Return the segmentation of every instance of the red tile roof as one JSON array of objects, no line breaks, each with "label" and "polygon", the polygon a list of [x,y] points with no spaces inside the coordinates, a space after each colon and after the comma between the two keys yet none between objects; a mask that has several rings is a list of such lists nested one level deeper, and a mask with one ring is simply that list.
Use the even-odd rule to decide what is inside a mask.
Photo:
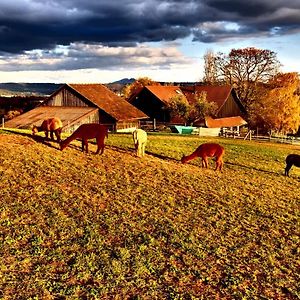
[{"label": "red tile roof", "polygon": [[212,128],[233,127],[246,125],[248,123],[240,116],[236,116],[232,117],[228,117],[224,118],[214,119],[210,117],[205,117],[205,121],[206,127],[211,128]]},{"label": "red tile roof", "polygon": [[175,96],[180,95],[185,99],[187,100],[180,87],[178,86],[147,86],[144,88],[146,88],[159,99],[166,104],[167,103],[169,102],[171,98]]},{"label": "red tile roof", "polygon": [[148,118],[148,116],[138,109],[129,103],[124,99],[120,97],[103,85],[99,84],[68,84],[67,86],[76,91],[80,94],[85,98],[104,111],[118,121],[123,121],[127,120],[140,119]]},{"label": "red tile roof", "polygon": [[220,109],[226,101],[230,95],[232,88],[230,85],[218,86],[205,86],[197,85],[199,86],[181,87],[181,88],[183,92],[186,96],[189,102],[191,103],[194,101],[194,97],[195,93],[201,94],[199,93],[203,92],[206,92],[206,98],[208,102],[216,102],[216,103]]}]

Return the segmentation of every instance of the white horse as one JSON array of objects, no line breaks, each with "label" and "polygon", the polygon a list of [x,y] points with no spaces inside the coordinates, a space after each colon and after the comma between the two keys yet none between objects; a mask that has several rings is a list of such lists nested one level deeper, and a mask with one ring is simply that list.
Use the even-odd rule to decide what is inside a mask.
[{"label": "white horse", "polygon": [[145,154],[145,149],[147,141],[147,134],[144,130],[140,129],[137,129],[133,131],[133,139],[137,156],[140,157],[144,156]]}]

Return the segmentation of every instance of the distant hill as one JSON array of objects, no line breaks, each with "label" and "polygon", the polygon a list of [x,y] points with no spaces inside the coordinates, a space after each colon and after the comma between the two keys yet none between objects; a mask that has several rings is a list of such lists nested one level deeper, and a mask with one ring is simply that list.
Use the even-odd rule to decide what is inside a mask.
[{"label": "distant hill", "polygon": [[122,79],[111,83],[114,84],[120,84],[125,85],[133,83],[136,79],[134,78],[124,78]]},{"label": "distant hill", "polygon": [[119,95],[121,95],[123,87],[134,82],[136,80],[133,78],[123,78],[123,79],[110,83],[104,85],[106,86],[115,93]]},{"label": "distant hill", "polygon": [[46,96],[51,94],[57,90],[63,84],[47,83],[0,83],[0,96]]},{"label": "distant hill", "polygon": [[[59,84],[53,83],[15,83],[11,82],[9,83],[0,83],[0,96],[41,96],[45,97],[50,95],[61,87],[63,83]],[[109,89],[120,95],[122,90],[125,85],[133,83],[135,80],[135,78],[124,78],[117,81],[105,84]],[[194,83],[173,83],[171,84],[185,85],[190,85]],[[163,85],[172,83],[161,82],[162,86]]]},{"label": "distant hill", "polygon": [[[64,84],[46,83],[16,83],[10,82],[12,83],[0,83],[0,96],[46,96],[50,95],[61,87]],[[115,92],[120,92],[124,86],[131,83],[136,80],[133,78],[123,78],[123,79],[110,83],[106,84],[106,86]]]}]

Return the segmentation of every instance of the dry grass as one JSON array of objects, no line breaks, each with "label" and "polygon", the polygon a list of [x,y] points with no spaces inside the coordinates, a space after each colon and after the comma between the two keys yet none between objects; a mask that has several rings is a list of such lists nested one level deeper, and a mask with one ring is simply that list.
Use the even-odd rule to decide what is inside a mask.
[{"label": "dry grass", "polygon": [[[199,159],[185,165],[179,163],[180,155],[191,153],[204,139],[197,137],[166,135],[150,135],[146,156],[142,159],[135,158],[131,135],[110,135],[103,156],[80,153],[80,143],[75,142],[61,153],[56,143],[42,143],[31,138],[27,133],[17,132],[12,134],[2,131],[0,135],[0,172],[1,176],[0,191],[1,204],[0,219],[0,298],[7,299],[300,299],[299,257],[300,215],[299,205],[300,169],[292,168],[290,178],[283,177],[284,159],[288,153],[299,153],[300,149],[294,146],[219,139],[213,140],[223,144],[226,150],[224,172],[213,172],[213,161],[210,169],[201,169]],[[94,152],[97,146],[91,144],[90,151]]]}]

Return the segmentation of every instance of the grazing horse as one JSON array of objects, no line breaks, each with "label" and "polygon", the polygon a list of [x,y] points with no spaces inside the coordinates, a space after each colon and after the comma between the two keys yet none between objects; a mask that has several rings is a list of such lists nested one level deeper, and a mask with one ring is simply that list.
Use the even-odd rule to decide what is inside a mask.
[{"label": "grazing horse", "polygon": [[54,118],[50,118],[43,121],[40,127],[35,125],[32,128],[32,134],[34,135],[39,132],[42,131],[46,132],[45,133],[46,139],[48,139],[49,131],[50,133],[51,140],[54,140],[54,135],[55,133],[58,142],[62,141],[61,140],[61,134],[63,125],[60,119],[55,117]]},{"label": "grazing horse", "polygon": [[147,134],[144,130],[140,129],[135,129],[137,130],[133,131],[133,139],[137,156],[140,157],[144,156],[145,154],[145,149],[147,142]]},{"label": "grazing horse", "polygon": [[289,172],[292,166],[295,165],[296,167],[300,167],[300,155],[296,154],[289,154],[286,158],[286,165],[285,172],[285,176],[289,176]]},{"label": "grazing horse", "polygon": [[215,170],[220,170],[221,172],[223,165],[223,157],[225,152],[224,148],[220,145],[215,143],[204,143],[199,146],[193,153],[187,156],[183,156],[181,159],[181,163],[185,163],[189,161],[198,157],[202,157],[202,167],[208,168],[208,157],[215,157],[216,159],[216,166]]},{"label": "grazing horse", "polygon": [[71,136],[70,136],[66,139],[60,143],[60,149],[62,150],[66,148],[73,140],[77,139],[81,139],[82,141],[82,152],[83,152],[85,148],[86,153],[88,153],[88,139],[94,139],[95,137],[97,144],[97,149],[96,154],[100,153],[101,155],[104,151],[105,144],[104,143],[105,137],[108,137],[108,131],[107,127],[101,124],[95,123],[86,123],[88,124],[83,124],[78,127]]}]

